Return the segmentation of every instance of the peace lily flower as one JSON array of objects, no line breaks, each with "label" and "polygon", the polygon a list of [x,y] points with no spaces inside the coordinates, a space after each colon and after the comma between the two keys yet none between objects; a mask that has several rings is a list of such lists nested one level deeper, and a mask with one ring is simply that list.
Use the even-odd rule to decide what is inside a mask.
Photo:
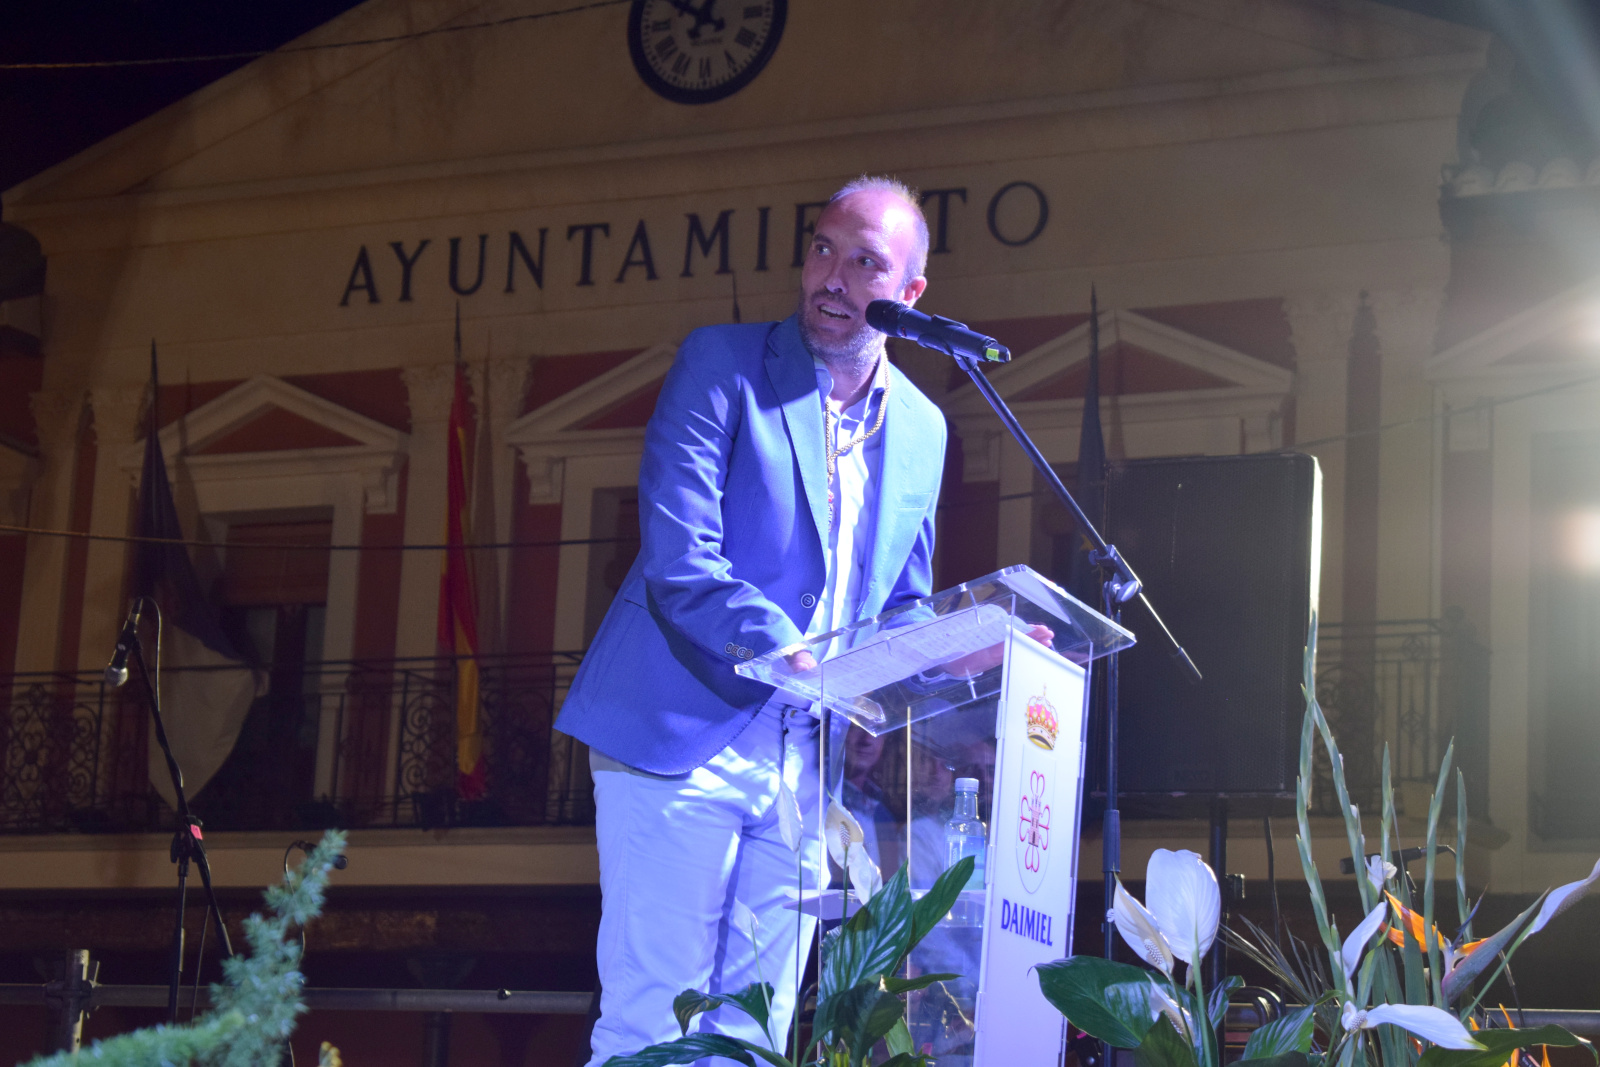
[{"label": "peace lily flower", "polygon": [[852,893],[862,905],[866,905],[870,899],[883,885],[881,873],[864,846],[864,831],[851,812],[834,799],[830,799],[825,819],[825,838],[829,855],[838,866],[847,873]]},{"label": "peace lily flower", "polygon": [[1125,942],[1139,956],[1170,978],[1177,959],[1192,966],[1211,948],[1220,922],[1220,893],[1213,871],[1193,851],[1157,849],[1151,854],[1146,873],[1146,907],[1129,894],[1118,879],[1115,889],[1112,919]]},{"label": "peace lily flower", "polygon": [[1165,1015],[1179,1034],[1187,1036],[1193,1034],[1193,1021],[1189,1013],[1184,1009],[1158,984],[1152,982],[1149,1002],[1153,1020]]},{"label": "peace lily flower", "polygon": [[1373,1029],[1382,1024],[1396,1025],[1443,1048],[1463,1050],[1485,1048],[1470,1033],[1455,1016],[1441,1009],[1428,1006],[1400,1004],[1382,1004],[1363,1010],[1356,1008],[1352,1002],[1346,1001],[1342,1013],[1342,1026],[1348,1032]]}]

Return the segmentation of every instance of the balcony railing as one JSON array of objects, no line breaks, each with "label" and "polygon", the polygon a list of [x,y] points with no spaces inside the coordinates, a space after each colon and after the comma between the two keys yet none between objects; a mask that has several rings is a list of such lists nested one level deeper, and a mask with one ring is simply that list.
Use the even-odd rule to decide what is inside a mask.
[{"label": "balcony railing", "polygon": [[[1487,816],[1488,653],[1458,612],[1447,612],[1445,618],[1320,625],[1317,664],[1317,695],[1339,745],[1352,798],[1365,811],[1376,813],[1380,795],[1382,755],[1387,744],[1399,806],[1420,806],[1434,788],[1446,745],[1455,740],[1454,764],[1465,773],[1470,814]],[[1320,811],[1331,814],[1336,807],[1327,761],[1318,741],[1314,801]],[[1447,806],[1453,815],[1455,799],[1450,795]]]},{"label": "balcony railing", "polygon": [[[456,787],[455,665],[432,660],[313,664],[287,702],[309,701],[318,732],[335,746],[322,787],[285,788],[286,776],[258,775],[232,796],[202,795],[195,807],[210,830],[318,829],[334,825],[407,827],[585,825],[594,819],[585,747],[550,729],[556,707],[578,665],[578,653],[483,659],[480,690],[487,777],[483,796],[466,800]],[[1427,797],[1447,742],[1456,739],[1456,764],[1466,772],[1469,807],[1476,818],[1487,814],[1487,653],[1457,616],[1443,619],[1321,625],[1317,671],[1318,696],[1339,741],[1353,798],[1365,811],[1376,811],[1383,746],[1387,743],[1400,803]],[[0,833],[153,831],[170,827],[173,814],[149,783],[149,715],[138,684],[107,690],[96,673],[0,676],[0,693],[7,697],[0,723]],[[1319,812],[1331,812],[1335,800],[1319,743],[1315,799]]]},{"label": "balcony railing", "polygon": [[[274,672],[274,691],[259,699],[251,716],[296,721],[305,773],[297,777],[270,763],[254,769],[225,766],[215,783],[191,799],[209,830],[274,830],[377,826],[406,827],[584,825],[594,820],[585,748],[550,727],[580,657],[575,652],[481,659],[480,714],[486,773],[483,795],[467,799],[456,786],[456,665],[447,659],[309,664],[296,687]],[[170,828],[174,815],[150,783],[150,716],[139,684],[109,690],[96,673],[0,675],[0,833],[143,832]],[[321,737],[332,753],[318,752],[308,737]],[[325,767],[315,786],[312,765]]]}]

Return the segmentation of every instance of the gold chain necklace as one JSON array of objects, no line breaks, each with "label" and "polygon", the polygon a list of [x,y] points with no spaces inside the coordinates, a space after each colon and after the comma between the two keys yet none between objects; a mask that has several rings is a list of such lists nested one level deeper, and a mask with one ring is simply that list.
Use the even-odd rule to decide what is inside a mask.
[{"label": "gold chain necklace", "polygon": [[879,431],[885,420],[890,384],[893,378],[886,373],[876,419],[870,428],[858,428],[842,445],[836,444],[838,430],[842,420],[842,412],[836,412],[825,397],[823,404],[825,439],[827,446],[826,469],[828,480],[828,491],[827,498],[830,530],[836,520],[836,513],[833,483],[837,468],[837,461],[851,452]]}]

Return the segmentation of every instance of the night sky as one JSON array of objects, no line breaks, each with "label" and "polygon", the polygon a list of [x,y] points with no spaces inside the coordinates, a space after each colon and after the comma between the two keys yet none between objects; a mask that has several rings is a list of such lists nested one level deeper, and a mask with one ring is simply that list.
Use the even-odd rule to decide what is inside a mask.
[{"label": "night sky", "polygon": [[[10,0],[0,4],[0,64],[165,57],[273,49],[356,5],[359,0]],[[245,64],[248,59],[137,67],[55,71],[0,70],[0,190],[9,188],[176,101]]]},{"label": "night sky", "polygon": [[[0,63],[156,58],[276,48],[357,4],[359,0],[6,0],[0,4]],[[0,190],[7,189],[245,64],[246,59],[134,67],[53,71],[0,70]],[[1391,5],[1503,32],[1510,42],[1546,113],[1576,151],[1600,144],[1600,111],[1583,105],[1600,85],[1600,62],[1587,43],[1597,40],[1599,0],[1389,0]],[[528,0],[528,11],[559,5],[540,0]]]}]

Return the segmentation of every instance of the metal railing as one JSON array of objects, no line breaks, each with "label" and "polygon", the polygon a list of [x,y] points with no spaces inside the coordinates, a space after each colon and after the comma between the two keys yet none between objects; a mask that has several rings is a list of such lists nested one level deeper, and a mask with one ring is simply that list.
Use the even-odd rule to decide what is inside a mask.
[{"label": "metal railing", "polygon": [[[1421,803],[1432,791],[1446,747],[1455,741],[1454,763],[1465,773],[1470,814],[1481,817],[1487,814],[1488,653],[1459,612],[1450,611],[1441,619],[1380,621],[1373,623],[1321,623],[1316,668],[1317,695],[1339,746],[1352,799],[1366,811],[1376,812],[1380,798],[1382,755],[1387,744],[1398,806]],[[1314,800],[1320,812],[1331,813],[1336,806],[1328,765],[1319,741]]]},{"label": "metal railing", "polygon": [[[281,670],[273,675],[274,691],[258,699],[252,716],[298,715],[332,752],[312,754],[326,769],[319,784],[271,773],[242,778],[229,794],[219,789],[190,798],[210,830],[278,830],[373,826],[404,827],[582,825],[594,820],[586,749],[552,729],[555,713],[581,657],[577,652],[480,658],[479,707],[485,766],[482,793],[468,797],[457,785],[456,717],[457,665],[448,659],[312,663],[286,687]],[[0,675],[0,834],[156,831],[171,828],[173,814],[151,785],[149,712],[138,684],[110,690],[96,673]]]}]

